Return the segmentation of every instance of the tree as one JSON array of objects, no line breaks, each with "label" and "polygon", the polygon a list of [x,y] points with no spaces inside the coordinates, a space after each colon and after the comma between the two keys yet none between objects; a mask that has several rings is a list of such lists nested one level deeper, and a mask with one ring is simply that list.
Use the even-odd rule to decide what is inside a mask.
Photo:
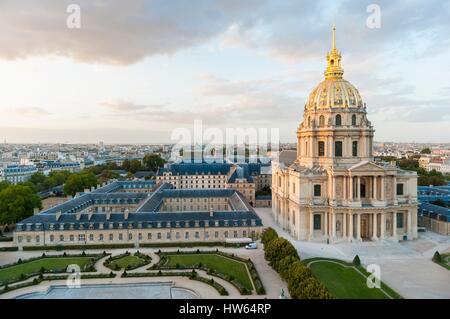
[{"label": "tree", "polygon": [[146,154],[143,159],[143,163],[146,170],[152,171],[155,172],[160,168],[164,166],[165,162],[165,160],[164,159],[160,157],[160,155],[153,153],[149,154]]},{"label": "tree", "polygon": [[360,259],[358,255],[357,254],[354,258],[352,263],[356,266],[360,266],[361,264]]},{"label": "tree", "polygon": [[295,258],[299,259],[298,254],[295,248],[289,241],[281,237],[279,237],[274,239],[268,243],[267,248],[265,245],[265,257],[269,262],[272,267],[279,273],[279,263],[284,257],[291,256]]},{"label": "tree", "polygon": [[276,238],[278,238],[278,235],[276,231],[272,228],[267,228],[262,232],[261,237],[261,241],[265,246],[271,241]]},{"label": "tree", "polygon": [[34,185],[38,191],[42,191],[46,189],[47,188],[45,183],[47,179],[47,178],[43,173],[39,172],[37,172],[30,177],[29,182],[33,184],[35,184]]},{"label": "tree", "polygon": [[0,191],[1,191],[6,188],[10,185],[10,183],[6,181],[1,181],[0,184]]},{"label": "tree", "polygon": [[294,257],[295,256],[287,256],[280,260],[279,265],[279,273],[282,278],[287,281],[291,272],[291,266],[295,264],[295,263],[299,261],[299,259]]},{"label": "tree", "polygon": [[97,185],[98,181],[95,175],[91,172],[88,173],[84,172],[79,172],[81,173],[72,174],[70,175],[64,185],[64,191],[66,195],[74,195],[78,192],[82,192],[85,188],[89,188]]},{"label": "tree", "polygon": [[0,224],[11,224],[33,215],[34,208],[42,209],[42,204],[38,195],[30,187],[23,185],[11,185],[1,191],[0,192]]},{"label": "tree", "polygon": [[441,263],[442,262],[442,258],[439,252],[437,251],[436,251],[433,256],[432,260],[437,263]]},{"label": "tree", "polygon": [[422,149],[420,153],[423,154],[431,154],[431,149],[427,147],[427,148]]}]

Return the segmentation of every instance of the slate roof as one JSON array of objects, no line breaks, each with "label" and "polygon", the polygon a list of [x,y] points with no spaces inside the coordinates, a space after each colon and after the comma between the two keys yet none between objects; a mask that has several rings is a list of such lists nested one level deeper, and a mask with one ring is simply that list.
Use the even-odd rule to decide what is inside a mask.
[{"label": "slate roof", "polygon": [[[113,193],[110,189],[117,189],[121,187],[115,182],[93,192],[85,193],[66,202],[23,220],[16,225],[16,231],[33,230],[58,230],[119,229],[130,229],[169,227],[222,227],[235,226],[239,227],[262,226],[261,220],[252,207],[240,192],[230,189],[173,189],[172,184],[164,183],[158,186],[152,193],[120,192]],[[233,211],[214,211],[212,215],[208,212],[203,211],[191,212],[159,212],[163,199],[168,197],[176,198],[185,197],[228,197]],[[120,212],[98,212],[86,213],[86,209],[95,204],[107,203],[112,204],[119,202],[125,204],[142,204],[135,212],[124,213]],[[61,212],[60,218],[56,218],[57,212]],[[104,192],[100,192],[102,188]]]}]

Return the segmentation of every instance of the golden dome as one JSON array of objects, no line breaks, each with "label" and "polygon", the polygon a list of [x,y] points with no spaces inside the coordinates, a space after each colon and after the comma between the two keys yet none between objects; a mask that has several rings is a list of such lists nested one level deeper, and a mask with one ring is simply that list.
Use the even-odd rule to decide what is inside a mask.
[{"label": "golden dome", "polygon": [[354,108],[364,106],[360,95],[357,89],[349,82],[343,79],[343,75],[344,71],[341,66],[341,55],[335,44],[335,27],[333,27],[332,36],[332,49],[327,55],[327,67],[325,73],[325,80],[323,81],[312,91],[306,104],[306,109],[323,108],[332,108],[339,107],[346,108],[350,107]]},{"label": "golden dome", "polygon": [[318,84],[309,96],[306,106],[308,109],[321,108],[333,108],[340,107],[344,108],[353,107],[362,107],[363,105],[362,99],[357,89],[349,82],[341,78],[342,79],[327,79]]}]

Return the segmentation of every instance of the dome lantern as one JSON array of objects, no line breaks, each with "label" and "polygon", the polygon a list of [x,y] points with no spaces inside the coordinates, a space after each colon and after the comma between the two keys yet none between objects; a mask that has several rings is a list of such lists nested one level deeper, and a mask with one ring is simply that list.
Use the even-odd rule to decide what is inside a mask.
[{"label": "dome lantern", "polygon": [[327,57],[327,67],[325,73],[325,78],[328,79],[342,79],[344,71],[341,66],[341,55],[339,51],[336,47],[336,42],[335,33],[336,29],[333,25],[332,32],[332,47],[330,52],[328,52]]}]

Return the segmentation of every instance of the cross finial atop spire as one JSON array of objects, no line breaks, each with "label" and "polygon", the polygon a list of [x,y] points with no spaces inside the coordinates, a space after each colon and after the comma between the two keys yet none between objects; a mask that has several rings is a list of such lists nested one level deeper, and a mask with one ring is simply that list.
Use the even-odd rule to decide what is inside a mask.
[{"label": "cross finial atop spire", "polygon": [[337,48],[336,47],[336,29],[335,25],[333,25],[332,30],[332,47],[330,51],[327,55],[327,68],[325,72],[325,75],[326,79],[338,79],[342,78],[343,72],[343,70],[341,66],[341,55]]}]

